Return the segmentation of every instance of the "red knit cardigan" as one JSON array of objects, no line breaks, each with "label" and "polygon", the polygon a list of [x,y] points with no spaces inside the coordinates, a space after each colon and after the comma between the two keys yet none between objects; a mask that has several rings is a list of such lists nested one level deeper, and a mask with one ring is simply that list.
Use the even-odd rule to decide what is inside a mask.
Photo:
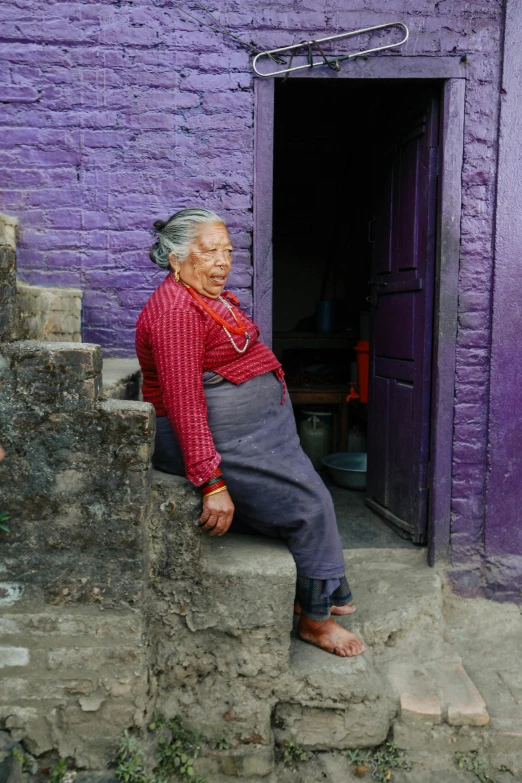
[{"label": "red knit cardigan", "polygon": [[[272,352],[259,338],[259,328],[237,307],[238,301],[230,292],[225,294],[250,336],[250,345],[243,355],[235,350],[223,328],[191,297],[186,288],[169,274],[148,300],[137,321],[136,336],[136,350],[143,376],[143,398],[154,405],[157,416],[168,416],[183,454],[187,478],[198,487],[204,484],[215,472],[220,462],[220,456],[216,451],[208,423],[207,409],[202,377],[205,371],[215,371],[234,384],[240,384],[256,376],[273,370],[279,379],[283,380],[282,367]],[[234,326],[235,322],[227,307],[217,300],[206,297],[205,301]],[[245,337],[231,335],[241,349],[245,343]]]}]

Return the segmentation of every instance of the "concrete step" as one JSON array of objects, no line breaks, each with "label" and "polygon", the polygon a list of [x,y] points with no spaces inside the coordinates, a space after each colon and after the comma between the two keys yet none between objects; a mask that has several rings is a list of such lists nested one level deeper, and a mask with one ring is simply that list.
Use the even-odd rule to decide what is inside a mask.
[{"label": "concrete step", "polygon": [[399,703],[399,717],[405,722],[436,725],[444,722],[451,726],[470,726],[479,727],[487,725],[489,718],[485,702],[475,685],[466,672],[458,655],[454,654],[445,658],[421,662],[412,657],[407,661],[401,660],[393,662],[388,668],[387,674]]},{"label": "concrete step", "polygon": [[422,663],[411,659],[406,661],[402,659],[394,662],[388,667],[387,676],[398,704],[398,712],[400,719],[404,722],[420,723],[434,725],[442,723],[443,713],[438,690]]},{"label": "concrete step", "polygon": [[10,245],[14,249],[16,249],[18,228],[19,222],[18,218],[1,213],[0,214],[0,242],[4,242]]},{"label": "concrete step", "polygon": [[121,643],[122,638],[136,644],[140,643],[144,630],[144,623],[141,615],[134,612],[103,610],[96,606],[75,606],[73,611],[68,611],[61,607],[51,606],[38,613],[3,610],[0,616],[0,645],[17,645],[29,643],[31,647],[53,649],[65,640],[73,639],[75,647],[102,646],[115,639]]},{"label": "concrete step", "polygon": [[[259,721],[251,726],[265,739],[270,726],[270,707],[264,703],[275,679],[288,669],[296,576],[294,562],[285,545],[276,540],[253,536],[229,534],[223,537],[200,535],[201,547],[198,566],[198,582],[184,616],[187,628],[192,633],[184,644],[183,661],[191,650],[193,655],[210,655],[218,677],[205,703],[205,711],[223,716],[232,706],[244,703],[248,705],[253,697],[252,710],[259,711]],[[257,696],[245,691],[245,685],[250,688],[251,678],[257,678],[264,696],[255,708]],[[250,723],[241,706],[240,724],[245,730]]]},{"label": "concrete step", "polygon": [[463,667],[461,658],[456,656],[452,659],[445,659],[433,662],[428,665],[428,670],[437,685],[442,698],[443,713],[448,724],[454,726],[485,726],[489,721],[489,716],[483,698]]},{"label": "concrete step", "polygon": [[141,391],[141,373],[139,363],[136,357],[129,358],[104,358],[102,372],[102,390],[101,395],[102,399],[118,399],[139,400]]},{"label": "concrete step", "polygon": [[452,594],[449,589],[444,592],[445,637],[462,658],[464,667],[485,701],[490,719],[487,729],[490,753],[508,756],[513,755],[522,761],[522,668],[520,664],[520,651],[522,647],[522,616],[519,607],[511,602],[503,604],[483,599],[462,599]]},{"label": "concrete step", "polygon": [[194,604],[188,622],[192,630],[218,627],[223,631],[238,631],[266,627],[276,628],[289,637],[292,626],[296,576],[295,565],[287,548],[282,542],[264,537],[230,534],[223,537],[202,536],[201,568],[210,588],[210,593]]},{"label": "concrete step", "polygon": [[346,572],[357,608],[355,615],[340,619],[341,624],[363,637],[366,644],[378,652],[404,644],[410,647],[421,643],[425,646],[431,640],[436,644],[441,638],[443,624],[442,605],[442,584],[440,574],[434,569],[429,568],[426,561],[426,549],[362,549],[345,551]]},{"label": "concrete step", "polygon": [[211,649],[219,670],[235,671],[239,676],[259,676],[265,674],[272,678],[287,670],[289,662],[290,634],[292,628],[296,575],[294,562],[285,545],[279,541],[257,536],[229,534],[223,537],[202,536],[200,568],[201,575],[200,588],[193,596],[186,618],[187,627],[198,634],[198,643]]},{"label": "concrete step", "polygon": [[427,748],[442,754],[458,751],[465,753],[476,750],[487,757],[493,766],[498,762],[521,772],[522,748],[522,677],[518,663],[519,651],[522,644],[522,618],[516,605],[502,605],[479,599],[461,599],[444,587],[442,641],[436,646],[418,644],[407,659],[403,649],[403,661],[386,659],[387,671],[400,706],[400,715],[394,726],[394,740],[400,747],[421,755]]},{"label": "concrete step", "polygon": [[[441,584],[439,575],[427,567],[423,550],[400,550],[396,552],[365,550],[347,553],[347,573],[354,589],[358,612],[353,618],[342,618],[341,622],[359,633],[369,648],[364,656],[351,659],[341,659],[302,642],[294,636],[290,642],[295,584],[295,569],[292,558],[283,543],[260,537],[231,535],[221,538],[203,537],[201,559],[202,586],[199,596],[195,596],[186,618],[188,627],[197,634],[198,643],[211,649],[221,671],[233,669],[243,676],[277,675],[272,698],[276,705],[273,722],[277,738],[281,740],[296,736],[303,747],[316,750],[375,746],[385,740],[397,708],[397,702],[390,685],[380,671],[379,654],[418,637],[441,636]],[[209,697],[207,709],[217,717],[219,704]],[[266,741],[267,733],[264,721],[258,720],[260,734]],[[229,694],[239,704],[239,694]]]},{"label": "concrete step", "polygon": [[[219,774],[237,776],[267,774],[273,764],[273,742],[271,715],[275,700],[274,690],[280,677],[288,670],[296,574],[293,560],[284,544],[270,539],[231,534],[219,538],[201,534],[196,527],[200,548],[197,559],[192,560],[192,586],[190,598],[177,615],[170,614],[162,616],[162,638],[159,659],[164,661],[164,674],[161,679],[161,693],[157,708],[169,715],[180,714],[185,722],[207,736],[227,739],[230,751],[206,755],[201,768],[212,781]],[[159,497],[158,513],[169,514],[168,492]],[[169,527],[176,528],[175,522],[176,510]],[[166,632],[165,619],[169,623],[170,637]]]},{"label": "concrete step", "polygon": [[292,640],[289,672],[279,681],[278,696],[279,702],[275,710],[274,721],[276,738],[280,741],[296,738],[302,747],[312,750],[323,750],[376,746],[385,740],[396,708],[391,689],[375,668],[370,650],[365,655],[352,658],[340,658],[305,643],[294,636]]}]

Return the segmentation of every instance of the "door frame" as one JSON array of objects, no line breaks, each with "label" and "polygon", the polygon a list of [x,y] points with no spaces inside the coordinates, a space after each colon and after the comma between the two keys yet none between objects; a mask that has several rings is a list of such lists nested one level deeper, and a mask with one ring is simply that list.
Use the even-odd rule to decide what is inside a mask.
[{"label": "door frame", "polygon": [[[441,103],[440,160],[435,268],[433,350],[429,487],[430,491],[428,519],[428,563],[432,565],[449,561],[450,545],[450,517],[455,379],[461,208],[461,182],[463,158],[466,64],[458,57],[382,56],[352,62],[339,72],[321,68],[299,71],[299,78],[418,80],[436,80],[442,83]],[[272,257],[274,121],[275,78],[254,77],[254,190],[253,281],[254,317],[267,344],[271,345],[273,268]]]}]

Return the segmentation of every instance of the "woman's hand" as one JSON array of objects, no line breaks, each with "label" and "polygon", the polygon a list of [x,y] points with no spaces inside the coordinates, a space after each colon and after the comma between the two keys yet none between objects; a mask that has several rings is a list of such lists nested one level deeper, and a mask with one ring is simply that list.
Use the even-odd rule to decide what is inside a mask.
[{"label": "woman's hand", "polygon": [[203,511],[200,520],[200,526],[205,530],[209,531],[211,535],[222,535],[226,533],[232,521],[234,512],[234,504],[227,490],[224,490],[213,495],[208,496],[203,499]]}]

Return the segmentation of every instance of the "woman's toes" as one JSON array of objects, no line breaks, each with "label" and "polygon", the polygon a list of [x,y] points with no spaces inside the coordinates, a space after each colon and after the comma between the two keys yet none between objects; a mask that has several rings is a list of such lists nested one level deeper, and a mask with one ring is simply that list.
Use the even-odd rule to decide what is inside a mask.
[{"label": "woman's toes", "polygon": [[328,620],[319,622],[313,621],[301,614],[298,632],[301,638],[326,650],[341,657],[352,657],[363,653],[365,648],[361,640],[352,633],[345,629],[330,618]]},{"label": "woman's toes", "polygon": [[366,649],[360,640],[355,639],[347,642],[343,647],[346,657],[354,657],[363,653]]},{"label": "woman's toes", "polygon": [[[344,616],[352,614],[356,611],[356,606],[352,603],[342,606],[331,606],[331,614],[338,616]],[[294,604],[294,613],[300,616],[301,612],[301,606],[297,600]]]},{"label": "woman's toes", "polygon": [[352,614],[356,611],[356,606],[353,604],[349,604],[344,606],[331,606],[331,615],[344,616]]}]

